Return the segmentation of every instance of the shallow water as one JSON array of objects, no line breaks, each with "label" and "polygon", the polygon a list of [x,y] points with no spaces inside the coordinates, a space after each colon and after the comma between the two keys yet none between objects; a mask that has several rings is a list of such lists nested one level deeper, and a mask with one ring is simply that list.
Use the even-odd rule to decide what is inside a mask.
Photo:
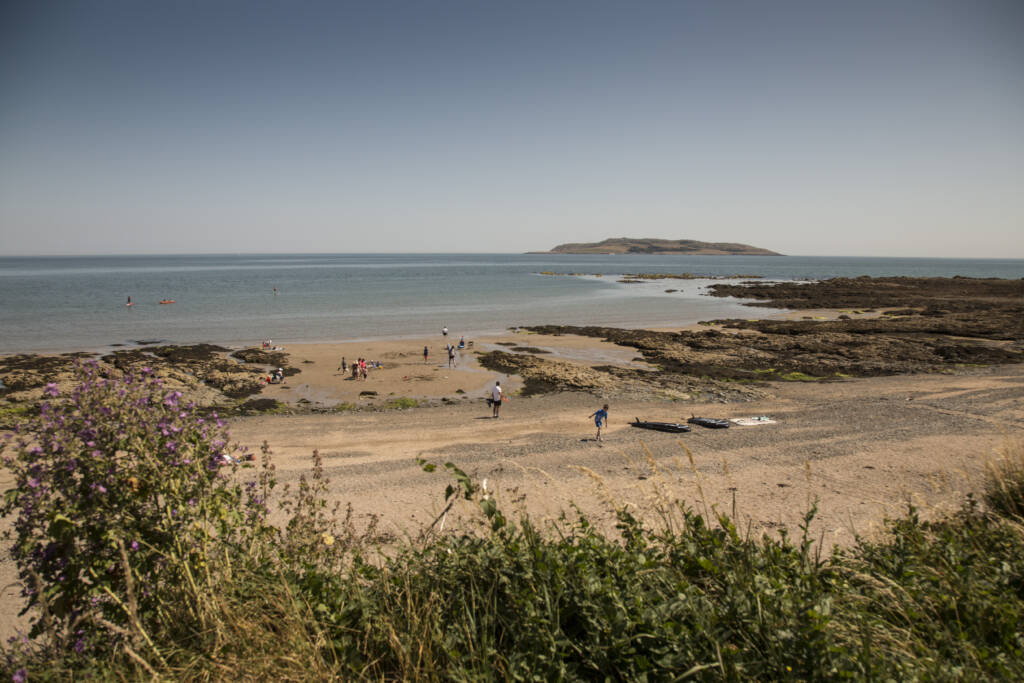
[{"label": "shallow water", "polygon": [[[707,297],[701,291],[711,281],[665,280],[626,285],[615,282],[620,273],[690,273],[716,276],[758,274],[770,279],[805,279],[865,275],[1024,277],[1024,260],[835,258],[829,257],[474,254],[293,254],[285,255],[220,255],[41,257],[0,258],[0,351],[103,349],[144,340],[248,344],[271,337],[276,345],[302,341],[331,341],[436,334],[447,324],[454,339],[501,331],[510,326],[537,324],[586,324],[628,327],[668,327],[721,317],[753,318],[771,310],[744,308],[738,300]],[[586,277],[541,276],[542,271],[588,273]],[[175,299],[175,304],[159,305],[162,299]],[[134,306],[124,306],[130,295]]]}]

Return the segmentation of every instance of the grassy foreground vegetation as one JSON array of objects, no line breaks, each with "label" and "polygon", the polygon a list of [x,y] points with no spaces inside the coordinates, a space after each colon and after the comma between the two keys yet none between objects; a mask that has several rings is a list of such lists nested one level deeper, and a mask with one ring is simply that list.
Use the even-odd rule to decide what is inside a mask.
[{"label": "grassy foreground vegetation", "polygon": [[[479,510],[478,525],[462,534],[425,529],[420,537],[397,541],[355,524],[325,503],[327,486],[315,454],[309,475],[294,489],[274,493],[274,471],[267,451],[258,465],[237,458],[217,417],[201,417],[148,375],[107,381],[85,365],[80,388],[65,398],[48,386],[52,399],[4,443],[2,454],[17,483],[4,497],[3,514],[15,518],[9,541],[32,610],[31,632],[4,645],[3,674],[13,682],[53,678],[261,680],[679,680],[1024,679],[1024,451],[1014,446],[993,466],[983,500],[968,499],[956,515],[926,523],[913,512],[890,524],[886,536],[828,553],[808,534],[813,508],[796,536],[748,538],[725,516],[700,515],[682,503],[666,504],[652,526],[619,509],[617,534],[602,534],[577,513],[553,528],[506,516],[488,491],[448,462],[447,510],[457,503]],[[288,521],[271,526],[267,500],[274,494]]]}]

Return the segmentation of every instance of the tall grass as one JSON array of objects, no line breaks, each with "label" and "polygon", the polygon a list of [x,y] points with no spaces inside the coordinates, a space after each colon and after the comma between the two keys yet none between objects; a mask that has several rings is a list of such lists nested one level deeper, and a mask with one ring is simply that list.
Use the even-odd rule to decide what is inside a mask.
[{"label": "tall grass", "polygon": [[[205,538],[202,590],[183,590],[156,580],[150,585],[118,584],[122,602],[141,590],[155,597],[159,618],[144,610],[113,625],[86,619],[85,648],[70,647],[68,639],[49,638],[44,624],[28,642],[16,641],[4,648],[6,674],[15,678],[165,678],[199,680],[876,680],[1021,680],[1024,676],[1024,528],[1020,514],[1024,456],[1017,443],[993,466],[981,501],[968,497],[959,513],[938,521],[923,522],[914,511],[889,523],[885,535],[828,553],[808,535],[816,511],[812,503],[797,534],[755,538],[739,532],[729,517],[664,499],[654,526],[616,508],[617,531],[603,534],[580,514],[564,516],[560,524],[539,525],[528,517],[507,518],[489,492],[449,462],[445,511],[458,501],[477,510],[479,524],[463,532],[442,531],[440,522],[415,539],[395,540],[370,529],[356,530],[350,517],[325,505],[327,484],[315,457],[311,474],[283,497],[289,520],[281,531],[262,527],[258,516],[238,517],[259,532],[220,533]],[[265,451],[260,492],[273,489],[273,468]],[[43,614],[50,606],[45,584],[36,595]],[[160,576],[188,575],[197,565],[184,572],[162,567]],[[130,566],[134,557],[120,550],[121,562]],[[119,575],[139,576],[127,566]]]}]

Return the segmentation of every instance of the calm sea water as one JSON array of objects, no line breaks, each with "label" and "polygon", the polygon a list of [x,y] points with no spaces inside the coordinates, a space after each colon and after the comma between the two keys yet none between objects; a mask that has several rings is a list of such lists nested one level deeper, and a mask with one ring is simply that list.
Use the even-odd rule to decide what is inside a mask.
[{"label": "calm sea water", "polygon": [[[758,274],[770,279],[806,279],[866,275],[1024,277],[1024,260],[986,260],[806,257],[652,256],[462,254],[401,255],[232,255],[0,258],[0,352],[97,349],[144,340],[241,344],[272,337],[276,345],[300,341],[332,341],[436,334],[446,324],[455,338],[505,330],[508,326],[551,323],[592,324],[629,327],[681,325],[718,317],[755,317],[766,310],[745,308],[740,301],[703,296],[703,281],[659,281],[635,285],[617,284],[615,274],[649,272],[719,275]],[[541,271],[601,273],[602,277],[555,277],[539,275]],[[174,305],[159,305],[161,299],[175,299]],[[129,295],[136,305],[124,306]]]}]

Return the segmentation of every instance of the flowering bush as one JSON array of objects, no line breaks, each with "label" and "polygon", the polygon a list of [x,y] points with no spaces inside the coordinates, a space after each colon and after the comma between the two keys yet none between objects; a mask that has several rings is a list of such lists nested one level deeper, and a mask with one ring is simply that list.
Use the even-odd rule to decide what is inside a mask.
[{"label": "flowering bush", "polygon": [[198,605],[203,594],[211,591],[234,548],[252,549],[252,541],[267,530],[265,493],[256,483],[241,487],[229,474],[237,464],[224,424],[214,414],[204,418],[190,405],[180,405],[180,392],[166,390],[147,368],[140,375],[108,380],[100,376],[94,364],[77,367],[80,384],[69,396],[60,396],[56,386],[48,384],[40,415],[19,427],[0,447],[5,465],[14,473],[16,486],[4,494],[3,516],[15,515],[12,550],[32,611],[32,636],[48,635],[55,645],[79,650],[124,642],[153,646],[146,633],[155,620],[180,622],[182,609],[170,618],[165,610],[176,600]]}]

